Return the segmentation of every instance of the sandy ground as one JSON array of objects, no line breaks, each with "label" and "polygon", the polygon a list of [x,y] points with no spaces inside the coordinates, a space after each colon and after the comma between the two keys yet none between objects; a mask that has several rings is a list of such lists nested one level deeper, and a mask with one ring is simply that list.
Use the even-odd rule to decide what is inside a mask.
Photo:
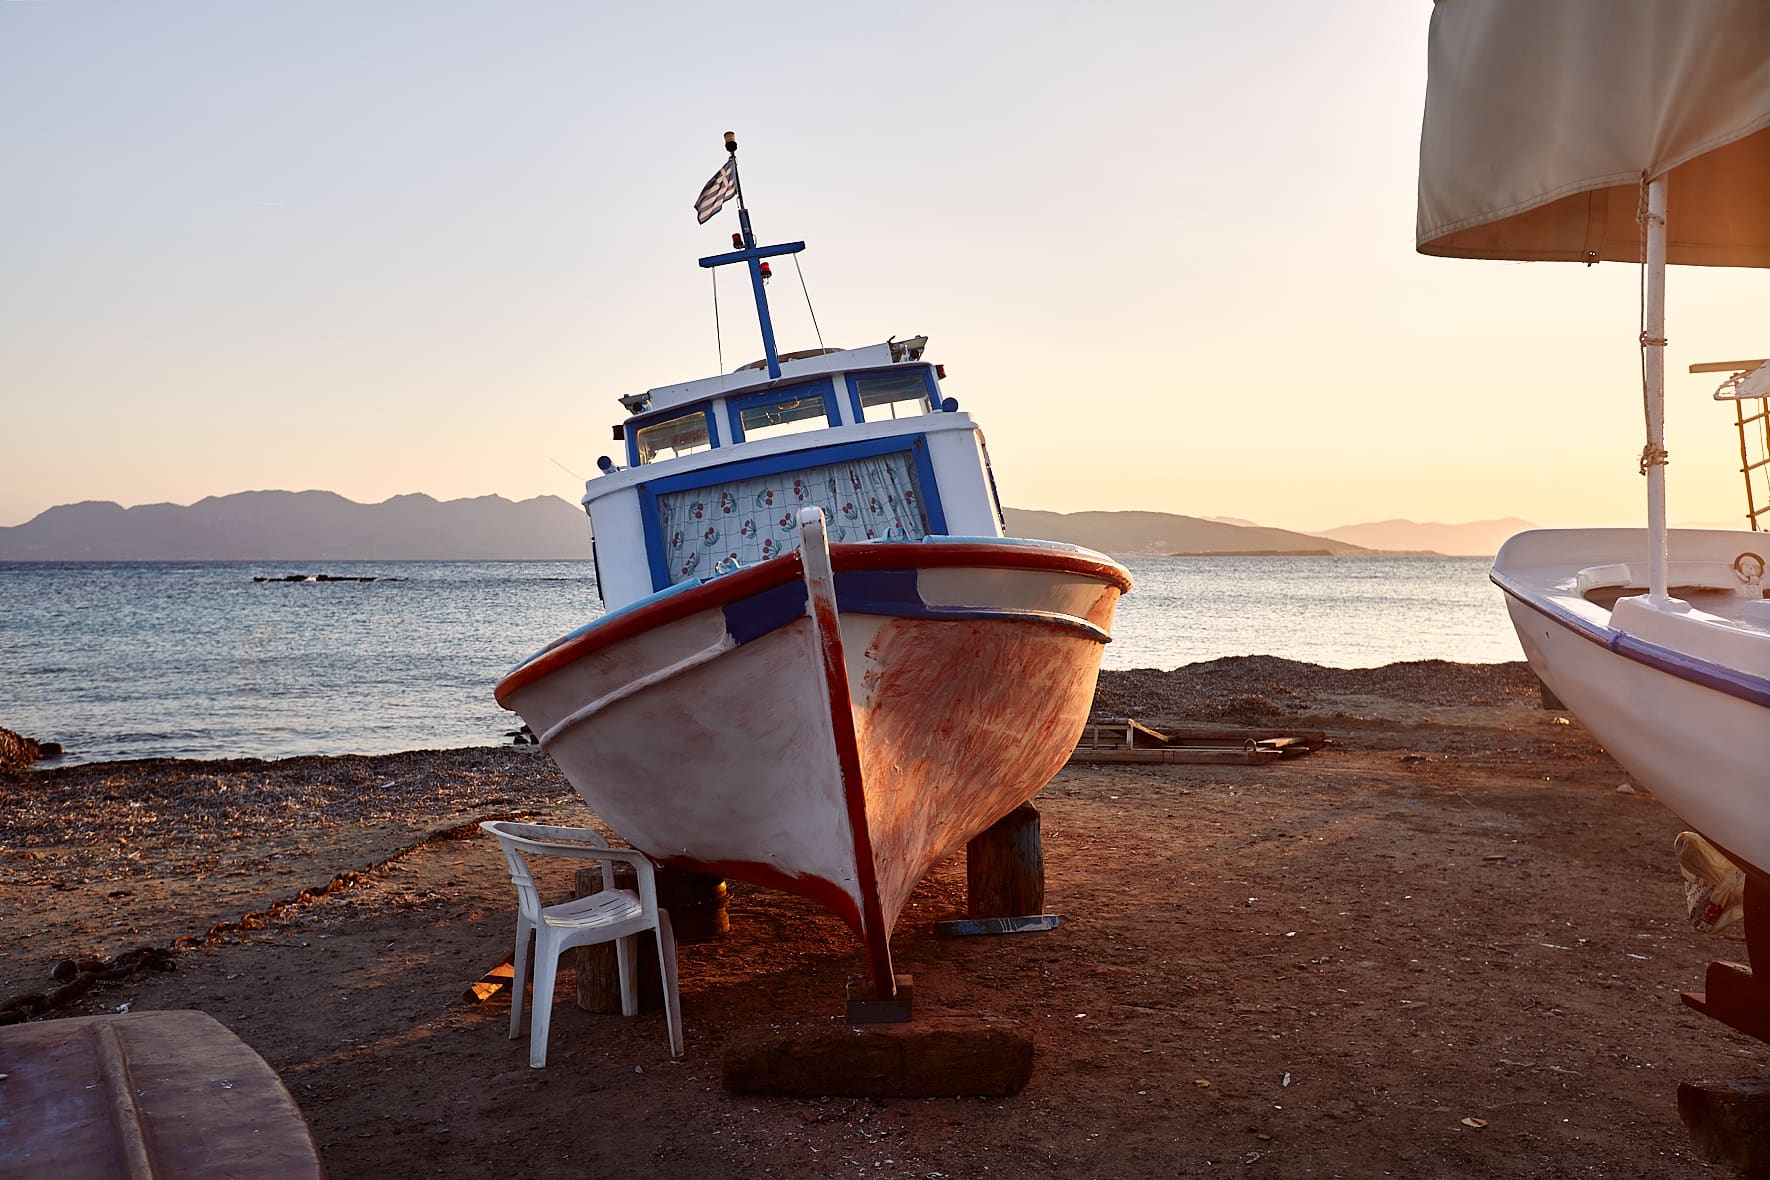
[{"label": "sandy ground", "polygon": [[963,858],[942,865],[923,884],[893,938],[898,969],[915,975],[919,1014],[983,1014],[1022,1023],[1037,1039],[1032,1083],[1010,1099],[758,1098],[721,1089],[721,1052],[734,1037],[785,1022],[835,1017],[861,956],[845,926],[793,897],[734,885],[728,937],[680,951],[687,1055],[671,1061],[659,1011],[628,1018],[580,1012],[563,972],[546,1070],[527,1069],[527,1043],[507,1040],[508,994],[465,1003],[463,987],[510,950],[514,898],[495,846],[482,836],[431,838],[482,817],[519,815],[566,823],[595,822],[542,756],[510,748],[280,761],[106,763],[0,778],[1,1001],[50,989],[57,961],[182,942],[172,966],[104,983],[50,1017],[119,1009],[201,1008],[232,1029],[277,1069],[309,1119],[333,1177],[724,1176],[1653,1176],[1724,1175],[1695,1156],[1675,1113],[1678,1080],[1763,1074],[1766,1048],[1683,1007],[1708,958],[1743,958],[1743,943],[1690,930],[1670,841],[1682,825],[1650,796],[1617,791],[1626,775],[1566,716],[1543,710],[1524,665],[1411,664],[1351,672],[1252,658],[1102,677],[1099,714],[1325,728],[1333,747],[1262,767],[1071,767],[1039,796],[1054,933],[962,940],[935,939],[932,923],[964,909]]}]

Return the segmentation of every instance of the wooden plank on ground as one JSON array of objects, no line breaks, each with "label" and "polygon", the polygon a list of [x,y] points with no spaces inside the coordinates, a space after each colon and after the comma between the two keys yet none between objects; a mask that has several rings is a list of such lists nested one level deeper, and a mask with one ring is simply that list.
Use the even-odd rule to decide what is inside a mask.
[{"label": "wooden plank on ground", "polygon": [[1159,749],[1076,749],[1068,760],[1072,764],[1184,764],[1207,765],[1260,765],[1278,760],[1282,755],[1279,751],[1254,748],[1210,747],[1169,748]]},{"label": "wooden plank on ground", "polygon": [[1184,725],[1166,727],[1165,731],[1170,745],[1189,743],[1207,744],[1229,742],[1253,741],[1258,742],[1283,739],[1315,747],[1325,745],[1327,741],[1325,731],[1280,728],[1276,727],[1233,727]]},{"label": "wooden plank on ground", "polygon": [[510,985],[513,981],[514,971],[512,959],[507,956],[497,965],[491,968],[478,980],[468,985],[463,994],[463,1000],[472,1003],[479,1003],[488,1000],[500,990]]},{"label": "wooden plank on ground", "polygon": [[1038,914],[1014,917],[973,918],[937,921],[934,926],[938,937],[961,937],[1050,931],[1057,928],[1061,921],[1060,914]]},{"label": "wooden plank on ground", "polygon": [[1127,719],[1090,723],[1085,731],[1081,745],[1100,748],[1140,748],[1157,747],[1167,744],[1168,736],[1132,719]]}]

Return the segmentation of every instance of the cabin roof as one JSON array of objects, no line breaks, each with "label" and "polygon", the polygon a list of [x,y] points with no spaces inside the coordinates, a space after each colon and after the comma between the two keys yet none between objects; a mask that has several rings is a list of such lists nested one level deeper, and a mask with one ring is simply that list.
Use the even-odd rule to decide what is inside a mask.
[{"label": "cabin roof", "polygon": [[915,337],[901,341],[892,339],[882,343],[854,349],[830,349],[788,354],[780,358],[781,377],[770,378],[765,362],[754,362],[729,373],[650,389],[639,395],[624,395],[620,400],[631,416],[652,416],[663,410],[832,373],[889,367],[894,364],[920,361],[927,337]]}]

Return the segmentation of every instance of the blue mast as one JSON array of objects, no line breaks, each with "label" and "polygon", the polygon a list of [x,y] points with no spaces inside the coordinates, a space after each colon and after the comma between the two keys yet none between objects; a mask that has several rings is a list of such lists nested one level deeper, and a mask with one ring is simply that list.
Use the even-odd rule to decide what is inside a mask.
[{"label": "blue mast", "polygon": [[740,262],[748,263],[768,370],[770,378],[779,378],[781,373],[765,289],[762,260],[769,257],[800,252],[806,247],[804,241],[757,247],[737,171],[736,159],[737,145],[735,133],[727,131],[724,136],[725,146],[730,158],[738,202],[743,248],[729,253],[698,259],[700,267],[709,268]]}]

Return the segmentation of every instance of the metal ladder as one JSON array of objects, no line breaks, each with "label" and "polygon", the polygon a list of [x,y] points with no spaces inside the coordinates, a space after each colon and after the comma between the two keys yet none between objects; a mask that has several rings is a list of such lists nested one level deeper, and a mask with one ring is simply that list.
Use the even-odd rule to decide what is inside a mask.
[{"label": "metal ladder", "polygon": [[[1753,531],[1770,531],[1770,399],[1760,397],[1755,399],[1734,398],[1742,464],[1741,470],[1746,484],[1747,512]],[[1756,402],[1756,413],[1747,413],[1748,401]]]},{"label": "metal ladder", "polygon": [[[1716,400],[1731,400],[1735,406],[1741,458],[1741,471],[1746,487],[1747,516],[1753,531],[1770,532],[1770,361],[1753,360],[1705,363],[1690,366],[1690,373],[1725,372],[1731,373],[1713,395]],[[1756,406],[1755,412],[1748,412],[1748,404]]]}]

